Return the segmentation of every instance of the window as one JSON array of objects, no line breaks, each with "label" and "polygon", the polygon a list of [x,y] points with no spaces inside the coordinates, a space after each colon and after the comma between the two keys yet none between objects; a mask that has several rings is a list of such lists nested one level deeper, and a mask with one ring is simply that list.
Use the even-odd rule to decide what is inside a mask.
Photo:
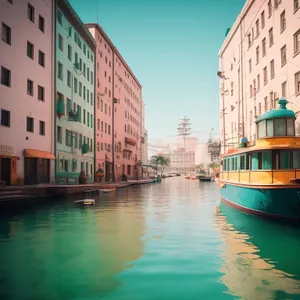
[{"label": "window", "polygon": [[45,136],[45,122],[44,121],[40,121],[39,124],[39,134]]},{"label": "window", "polygon": [[280,18],[280,29],[282,33],[284,31],[286,27],[286,23],[285,10],[281,13]]},{"label": "window", "polygon": [[58,38],[58,46],[61,51],[63,51],[63,38],[59,33]]},{"label": "window", "polygon": [[259,35],[259,19],[258,18],[255,24],[256,26],[256,39]]},{"label": "window", "polygon": [[2,40],[6,43],[10,45],[11,45],[11,28],[5,24],[3,22],[2,24]]},{"label": "window", "polygon": [[11,127],[10,126],[10,111],[3,109],[1,109],[1,126]]},{"label": "window", "polygon": [[38,61],[39,65],[42,65],[40,66],[45,67],[45,54],[41,51],[39,49],[39,56]]},{"label": "window", "polygon": [[271,0],[269,0],[268,5],[268,13],[269,19],[272,15],[272,11],[273,7],[272,9],[272,4]]},{"label": "window", "polygon": [[287,48],[285,44],[281,49],[281,66],[285,65],[287,61],[287,54],[286,56],[287,52]]},{"label": "window", "polygon": [[264,82],[264,84],[267,84],[268,80],[267,73],[267,68],[266,66],[263,70]]},{"label": "window", "polygon": [[275,64],[273,59],[270,63],[270,66],[271,78],[272,80],[275,76]]},{"label": "window", "polygon": [[269,31],[269,47],[270,47],[274,44],[274,40],[273,29],[272,27]]},{"label": "window", "polygon": [[295,134],[294,130],[295,128],[294,124],[294,120],[289,118],[287,118],[287,136],[294,136]]},{"label": "window", "polygon": [[279,154],[280,160],[280,169],[291,169],[293,167],[292,164],[292,151],[284,150],[280,150],[280,156]]},{"label": "window", "polygon": [[27,56],[32,59],[34,59],[34,45],[28,41],[27,44]]},{"label": "window", "polygon": [[265,112],[268,111],[268,98],[267,95],[264,99]]},{"label": "window", "polygon": [[5,68],[6,67],[1,67],[1,84],[6,86],[9,87],[11,86],[11,71]]},{"label": "window", "polygon": [[38,100],[43,101],[45,101],[45,97],[44,99],[45,95],[45,92],[44,87],[38,86]]},{"label": "window", "polygon": [[279,119],[274,119],[274,125],[275,129],[274,127],[275,134],[273,135],[278,136],[285,136],[285,130],[286,132],[285,123],[286,125],[285,120],[284,118],[277,118]]},{"label": "window", "polygon": [[59,61],[58,64],[58,78],[63,81],[63,66]]},{"label": "window", "polygon": [[70,45],[68,45],[68,58],[71,62],[72,60],[72,49]]},{"label": "window", "polygon": [[260,52],[259,54],[260,50],[259,52],[259,46],[257,46],[256,51],[256,64],[260,63],[259,62],[259,58]]},{"label": "window", "polygon": [[268,119],[267,122],[267,136],[269,137],[274,135],[273,130],[273,119]]},{"label": "window", "polygon": [[260,89],[260,76],[258,73],[257,78],[257,93]]},{"label": "window", "polygon": [[28,3],[28,19],[34,23],[35,10],[33,6],[32,5]]},{"label": "window", "polygon": [[266,120],[262,120],[264,121],[260,121],[258,124],[258,138],[261,138],[266,136]]},{"label": "window", "polygon": [[262,112],[261,111],[261,103],[259,103],[258,106],[258,113],[260,116]]},{"label": "window", "polygon": [[76,77],[74,77],[73,81],[74,79],[74,92],[77,93],[78,87],[77,89],[78,83],[78,81]]},{"label": "window", "polygon": [[33,81],[29,79],[27,79],[27,93],[28,95],[33,96]]},{"label": "window", "polygon": [[287,82],[286,81],[281,84],[282,93],[282,97],[286,98],[287,94],[286,96],[286,88]]},{"label": "window", "polygon": [[262,41],[262,55],[265,56],[266,54],[266,39],[265,37]]},{"label": "window", "polygon": [[253,95],[253,88],[251,83],[250,88],[250,99]]},{"label": "window", "polygon": [[298,96],[300,93],[300,71],[296,73],[295,76],[295,94]]},{"label": "window", "polygon": [[68,87],[72,88],[71,87],[71,72],[69,71],[67,71],[67,83]]},{"label": "window", "polygon": [[252,71],[252,61],[250,58],[249,63],[249,73],[253,72]]},{"label": "window", "polygon": [[58,143],[62,143],[62,127],[58,126],[57,127],[57,141]]},{"label": "window", "polygon": [[39,29],[43,32],[45,32],[45,20],[40,14],[39,16]]},{"label": "window", "polygon": [[33,134],[34,130],[34,119],[30,117],[27,117],[27,132],[32,132]]},{"label": "window", "polygon": [[294,0],[294,12],[296,12],[299,8],[300,7],[299,4],[299,0]]},{"label": "window", "polygon": [[300,51],[300,30],[298,30],[294,35],[294,53],[295,55],[299,53]]},{"label": "window", "polygon": [[261,24],[262,30],[265,26],[265,14],[264,10],[261,14]]}]

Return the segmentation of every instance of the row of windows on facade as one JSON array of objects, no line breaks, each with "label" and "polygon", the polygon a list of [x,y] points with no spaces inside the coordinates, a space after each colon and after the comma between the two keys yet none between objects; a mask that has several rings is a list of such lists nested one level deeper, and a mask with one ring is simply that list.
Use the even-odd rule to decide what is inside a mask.
[{"label": "row of windows on facade", "polygon": [[[1,109],[1,126],[8,127],[10,128],[11,126],[11,113],[9,110]],[[26,116],[26,131],[29,132],[34,133],[35,131],[35,123],[34,118]],[[45,128],[45,122],[40,120],[38,124],[39,124],[39,134],[43,136],[45,136],[46,131]]]},{"label": "row of windows on facade", "polygon": [[137,114],[137,116],[140,116],[140,113],[138,109],[131,103],[130,99],[125,97],[125,103],[127,103],[127,105],[133,112]]},{"label": "row of windows on facade", "polygon": [[[294,56],[300,53],[300,28],[298,31],[294,33],[293,37],[293,41],[294,49],[293,56]],[[287,63],[288,59],[287,58],[287,46],[285,45],[281,47],[280,52],[281,62],[281,66],[283,66]],[[266,39],[265,37],[262,41],[262,57],[264,57],[267,53],[266,48],[267,50],[266,43]],[[256,51],[256,64],[258,64],[260,59],[260,46],[257,46]],[[248,63],[249,65],[249,73],[253,72],[252,71],[252,59],[250,59]],[[270,38],[270,43],[269,47],[271,47],[273,44],[274,43],[273,39]]]},{"label": "row of windows on facade", "polygon": [[[33,23],[35,23],[35,7],[31,4],[28,1],[27,8],[27,16],[29,20]],[[39,13],[38,26],[40,31],[45,32],[45,20]],[[8,2],[12,3],[12,0]]]},{"label": "row of windows on facade", "polygon": [[[3,41],[9,45],[13,44],[12,43],[12,31],[10,27],[7,24],[3,23],[2,24],[2,31],[1,35],[2,37],[2,41]],[[27,41],[27,56],[33,60],[34,60],[34,46],[31,42]],[[38,53],[38,64],[43,67],[45,67],[45,54],[43,51],[39,50]]]},{"label": "row of windows on facade", "polygon": [[[249,47],[253,44],[254,38],[258,38],[259,34],[260,34],[261,30],[263,30],[265,26],[265,11],[263,10],[260,16],[261,17],[257,19],[255,23],[255,36],[254,33],[254,29],[252,26],[251,32],[248,33],[248,45]],[[277,9],[279,4],[281,3],[281,0],[274,0],[274,4],[273,6],[272,0],[268,1],[268,15],[269,19],[271,17],[273,13],[273,9],[275,8]],[[280,32],[282,33],[286,28],[286,15],[285,10],[283,10],[280,15]],[[294,14],[299,8],[299,0],[293,0],[294,8]],[[273,43],[273,28],[269,29],[270,45],[274,44]],[[261,23],[261,28],[260,25],[260,21]]]},{"label": "row of windows on facade", "polygon": [[[81,60],[83,59],[79,57],[77,52],[74,52],[74,66],[75,70],[82,72],[82,74],[93,86],[94,84],[94,74],[92,70]],[[59,33],[58,38],[58,47],[63,53],[64,49],[63,38]],[[67,54],[69,61],[73,62],[73,54],[71,45],[68,45],[68,52]],[[77,72],[76,71],[77,75],[82,75]]]},{"label": "row of windows on facade", "polygon": [[[93,164],[89,164],[88,162],[77,161],[76,159],[70,159],[72,160],[66,159],[60,159],[59,162],[58,169],[59,171],[72,172],[78,172],[82,170],[85,171],[85,172],[87,176],[92,175],[93,175]],[[80,170],[78,170],[79,162],[80,164]]]},{"label": "row of windows on facade", "polygon": [[[1,84],[8,87],[11,87],[11,71],[2,66],[1,69]],[[34,95],[34,83],[31,79],[27,79],[27,94],[33,97]],[[43,101],[45,101],[45,88],[39,85],[37,87],[38,94],[37,96],[38,100]]]},{"label": "row of windows on facade", "polygon": [[[77,94],[85,100],[92,105],[94,104],[94,94],[87,89],[82,83],[82,82],[77,79],[76,77],[72,76],[72,74],[68,69],[67,71],[67,86],[72,89],[72,83],[73,85],[73,89],[75,94]],[[58,64],[58,70],[57,74],[58,78],[62,81],[64,81],[64,75],[63,66],[59,61]]]},{"label": "row of windows on facade", "polygon": [[[258,74],[256,79],[253,80],[253,84],[250,84],[250,98],[257,95],[256,94],[260,91],[260,75]],[[300,71],[296,73],[295,73],[293,78],[294,82],[294,93],[297,97],[300,93]],[[287,83],[285,80],[281,85],[281,96],[283,97],[287,97]],[[275,73],[274,60],[270,62],[271,74],[271,79],[275,78]],[[263,70],[264,78],[264,85],[266,85],[268,81],[267,76],[268,71],[266,66]]]},{"label": "row of windows on facade", "polygon": [[61,111],[62,115],[68,115],[69,112],[73,110],[77,113],[77,117],[76,121],[80,123],[83,122],[84,125],[85,123],[88,127],[93,128],[93,114],[88,112],[86,109],[83,109],[82,111],[82,107],[70,99],[66,98],[66,105],[64,98],[62,94],[58,93],[58,101],[61,101],[63,105],[63,111]]},{"label": "row of windows on facade", "polygon": [[[109,48],[105,42],[104,41],[104,46],[107,50],[109,54],[111,53],[110,46]],[[116,55],[116,64],[120,66],[118,67],[121,67],[121,62]],[[139,91],[139,89],[137,85],[136,84],[133,79],[131,81],[133,86]],[[127,73],[125,69],[124,74],[125,72],[125,77],[129,79],[130,78],[129,73],[128,71]],[[103,40],[101,36],[99,35],[98,34],[98,39],[100,43],[101,45]],[[100,50],[98,50],[99,55],[102,59],[102,51]],[[107,64],[107,57],[105,57],[105,61]],[[109,67],[111,67],[111,64],[109,60]],[[99,66],[97,63],[97,67],[99,68]],[[117,71],[116,74],[117,76]]]},{"label": "row of windows on facade", "polygon": [[60,144],[64,143],[63,142],[63,131],[65,130],[65,145],[72,148],[80,150],[82,149],[83,144],[87,144],[89,148],[89,152],[93,152],[93,139],[77,133],[67,129],[64,129],[60,126],[57,126],[57,142]]},{"label": "row of windows on facade", "polygon": [[244,154],[236,155],[232,157],[225,158],[223,164],[223,171],[258,170],[265,170],[296,169],[300,169],[300,150],[266,150],[264,151],[260,151]]},{"label": "row of windows on facade", "polygon": [[[74,37],[74,41],[87,57],[89,59],[90,59],[92,63],[94,61],[94,57],[92,53],[90,51],[87,46],[82,40],[80,37],[80,35],[72,28],[67,20],[66,21],[61,11],[59,10],[57,10],[57,19],[58,23],[63,27],[61,28],[65,30],[64,23],[66,23],[66,25],[68,28],[68,37],[71,38],[72,38],[72,34]],[[74,30],[74,35],[73,33]]]},{"label": "row of windows on facade", "polygon": [[105,133],[106,134],[111,135],[111,125],[110,125],[105,122],[99,120],[101,119],[97,119],[97,130],[98,130]]}]

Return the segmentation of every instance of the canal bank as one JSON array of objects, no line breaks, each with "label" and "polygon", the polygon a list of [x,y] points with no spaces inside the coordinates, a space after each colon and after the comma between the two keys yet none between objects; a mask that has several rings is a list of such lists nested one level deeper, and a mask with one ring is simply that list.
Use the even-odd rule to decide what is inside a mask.
[{"label": "canal bank", "polygon": [[68,185],[46,184],[35,185],[25,186],[14,186],[2,187],[0,191],[0,211],[9,209],[23,204],[24,203],[28,204],[29,202],[35,203],[43,201],[43,199],[47,198],[62,197],[69,195],[83,195],[85,191],[89,190],[106,189],[110,189],[114,188],[119,189],[128,187],[133,186],[145,184],[156,183],[156,180],[152,179],[144,179],[140,180],[128,180],[127,182],[107,183],[94,183],[78,185]]}]

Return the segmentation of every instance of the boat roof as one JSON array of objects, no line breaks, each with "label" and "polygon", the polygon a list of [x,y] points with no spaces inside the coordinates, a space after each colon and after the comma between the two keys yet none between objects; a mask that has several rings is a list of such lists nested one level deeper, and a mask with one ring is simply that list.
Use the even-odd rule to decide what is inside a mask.
[{"label": "boat roof", "polygon": [[279,107],[276,109],[272,109],[261,115],[257,117],[256,123],[261,121],[264,120],[278,118],[286,118],[284,117],[291,118],[296,118],[294,111],[287,109],[286,106],[288,102],[286,99],[282,98],[279,100],[278,101]]}]

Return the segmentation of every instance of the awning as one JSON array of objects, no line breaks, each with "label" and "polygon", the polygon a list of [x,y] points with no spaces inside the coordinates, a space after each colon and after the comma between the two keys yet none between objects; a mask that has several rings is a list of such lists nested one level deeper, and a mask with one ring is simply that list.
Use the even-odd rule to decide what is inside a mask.
[{"label": "awning", "polygon": [[134,139],[127,137],[125,137],[125,143],[130,144],[128,145],[135,146],[136,145],[136,141]]},{"label": "awning", "polygon": [[25,149],[24,152],[24,156],[27,157],[31,158],[48,159],[52,159],[54,160],[55,158],[54,154],[50,153],[50,152],[38,150],[30,149]]}]

